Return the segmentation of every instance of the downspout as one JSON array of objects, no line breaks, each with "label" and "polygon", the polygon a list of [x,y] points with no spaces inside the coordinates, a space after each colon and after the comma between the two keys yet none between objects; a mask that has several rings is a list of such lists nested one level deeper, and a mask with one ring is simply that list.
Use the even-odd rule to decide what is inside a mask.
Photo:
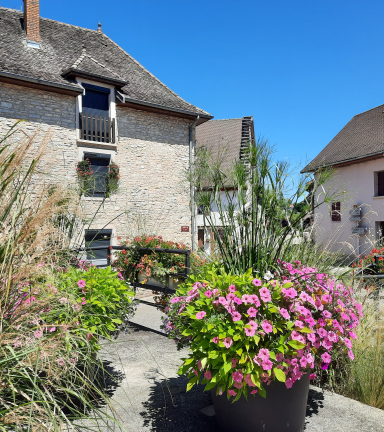
[{"label": "downspout", "polygon": [[191,213],[191,226],[192,252],[195,252],[196,248],[195,241],[195,210],[194,195],[193,172],[194,155],[193,148],[193,131],[197,123],[200,118],[199,114],[193,124],[189,125],[189,151],[190,173],[191,177],[190,186]]}]

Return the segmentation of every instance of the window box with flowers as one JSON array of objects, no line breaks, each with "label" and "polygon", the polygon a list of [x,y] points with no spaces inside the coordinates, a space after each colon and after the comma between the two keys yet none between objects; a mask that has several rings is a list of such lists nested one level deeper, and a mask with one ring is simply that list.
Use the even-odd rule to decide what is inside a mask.
[{"label": "window box with flowers", "polygon": [[108,198],[109,197],[118,190],[120,175],[119,166],[115,163],[107,158],[92,158],[95,159],[99,159],[99,161],[96,165],[92,165],[90,158],[87,158],[82,161],[79,161],[77,165],[77,171],[80,182],[81,194],[90,197]]}]

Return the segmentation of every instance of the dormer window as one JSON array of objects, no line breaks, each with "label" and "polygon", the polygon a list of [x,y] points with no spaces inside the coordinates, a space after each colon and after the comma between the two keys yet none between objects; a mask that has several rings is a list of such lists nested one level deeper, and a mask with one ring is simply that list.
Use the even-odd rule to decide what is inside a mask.
[{"label": "dormer window", "polygon": [[84,89],[84,93],[81,97],[81,111],[79,117],[80,138],[83,140],[104,143],[115,143],[115,118],[112,118],[111,111],[111,89],[85,83],[81,83]]}]

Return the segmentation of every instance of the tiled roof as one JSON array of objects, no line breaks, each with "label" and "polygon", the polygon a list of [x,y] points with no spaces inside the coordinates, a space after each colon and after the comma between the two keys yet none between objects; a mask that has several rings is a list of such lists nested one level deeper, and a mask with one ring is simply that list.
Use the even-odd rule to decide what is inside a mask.
[{"label": "tiled roof", "polygon": [[107,36],[101,32],[74,26],[44,18],[40,18],[40,42],[41,50],[27,47],[26,35],[23,26],[23,12],[0,7],[0,72],[19,75],[27,78],[44,80],[52,83],[69,85],[77,89],[75,81],[63,78],[62,73],[72,67],[83,56],[83,46],[87,54],[78,65],[78,69],[92,72],[103,73],[107,78],[118,77],[128,83],[122,88],[121,92],[131,99],[198,114],[202,116],[211,116],[207,112],[185,101],[160,81]]},{"label": "tiled roof", "polygon": [[235,161],[241,159],[242,146],[246,145],[253,137],[253,117],[240,118],[217,120],[211,120],[196,127],[196,143],[197,149],[203,147],[207,149],[214,159],[220,159],[222,162],[222,168],[225,172],[230,169]]},{"label": "tiled roof", "polygon": [[314,171],[324,166],[332,166],[338,164],[357,160],[384,153],[384,104],[357,115],[352,118],[347,124],[330,142],[302,171],[303,173]]}]

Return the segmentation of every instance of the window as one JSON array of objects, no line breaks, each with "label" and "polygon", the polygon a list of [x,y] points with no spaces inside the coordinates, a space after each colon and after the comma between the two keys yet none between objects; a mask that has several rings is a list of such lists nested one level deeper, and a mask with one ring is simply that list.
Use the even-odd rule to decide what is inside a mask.
[{"label": "window", "polygon": [[198,246],[200,250],[204,250],[205,240],[205,236],[204,229],[198,229]]},{"label": "window", "polygon": [[377,177],[377,196],[384,196],[384,171],[380,171],[376,173]]},{"label": "window", "polygon": [[[99,267],[106,267],[109,265],[110,261],[108,257],[110,254],[110,249],[112,230],[105,229],[103,230],[87,230],[85,234],[85,247],[90,249],[86,251],[87,261]],[[94,249],[101,247],[103,249]]]},{"label": "window", "polygon": [[341,206],[340,202],[333,202],[332,205],[332,210],[331,215],[332,221],[336,222],[340,222],[341,220],[341,211],[340,213]]},{"label": "window", "polygon": [[115,143],[115,121],[111,118],[110,109],[110,99],[111,91],[110,89],[84,83],[81,83],[85,90],[85,92],[82,96],[82,111],[80,114],[80,121],[81,139],[92,141],[110,143]]},{"label": "window", "polygon": [[95,197],[104,197],[107,191],[108,185],[108,177],[110,160],[111,156],[108,154],[84,153],[84,160],[88,159],[91,165],[93,173],[91,180],[87,186],[86,196]]}]

